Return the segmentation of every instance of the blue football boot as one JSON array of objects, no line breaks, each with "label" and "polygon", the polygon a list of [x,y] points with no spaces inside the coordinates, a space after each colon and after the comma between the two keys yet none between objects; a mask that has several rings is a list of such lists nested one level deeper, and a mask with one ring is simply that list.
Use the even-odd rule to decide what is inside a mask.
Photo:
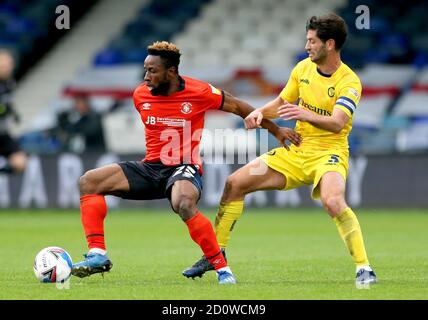
[{"label": "blue football boot", "polygon": [[356,276],[355,285],[356,283],[356,288],[361,289],[369,289],[371,284],[375,284],[378,282],[377,279],[376,275],[373,270],[370,271],[362,268],[357,272]]},{"label": "blue football boot", "polygon": [[[195,279],[193,278],[197,277],[201,278],[206,272],[214,270],[214,267],[213,267],[205,256],[201,256],[203,257],[199,260],[193,265],[182,272],[182,273],[185,277]],[[226,253],[224,248],[222,248],[221,251],[222,252],[225,259],[227,261]]]},{"label": "blue football boot", "polygon": [[113,264],[109,259],[107,255],[103,255],[98,253],[87,253],[89,254],[84,254],[85,260],[80,262],[73,265],[72,270],[72,275],[76,276],[81,278],[89,276],[96,273],[101,273],[108,272],[112,268]]},{"label": "blue football boot", "polygon": [[236,279],[232,273],[227,271],[217,271],[218,283],[221,284],[236,284]]}]

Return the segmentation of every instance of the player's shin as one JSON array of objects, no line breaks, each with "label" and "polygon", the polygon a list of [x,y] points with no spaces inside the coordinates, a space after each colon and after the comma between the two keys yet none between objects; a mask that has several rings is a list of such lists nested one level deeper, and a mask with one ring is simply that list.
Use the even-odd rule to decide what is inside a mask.
[{"label": "player's shin", "polygon": [[214,268],[216,270],[223,268],[227,266],[226,262],[218,244],[213,228],[209,220],[199,212],[194,216],[185,222],[188,228],[191,237],[201,248],[205,256]]},{"label": "player's shin", "polygon": [[369,264],[365,248],[362,234],[360,226],[357,218],[352,209],[348,207],[338,216],[334,217],[333,220],[335,221],[338,231],[353,259],[357,267],[364,266],[368,266]]},{"label": "player's shin", "polygon": [[227,245],[230,238],[230,234],[233,229],[235,224],[240,217],[243,211],[244,205],[244,200],[239,200],[241,201],[221,202],[219,207],[215,222],[215,231],[220,248],[226,248]]},{"label": "player's shin", "polygon": [[104,219],[107,213],[107,207],[104,196],[95,194],[91,194],[89,195],[85,195],[80,198],[81,219],[85,234],[89,250],[96,252],[96,250],[100,250],[99,254],[106,249],[104,237]]}]

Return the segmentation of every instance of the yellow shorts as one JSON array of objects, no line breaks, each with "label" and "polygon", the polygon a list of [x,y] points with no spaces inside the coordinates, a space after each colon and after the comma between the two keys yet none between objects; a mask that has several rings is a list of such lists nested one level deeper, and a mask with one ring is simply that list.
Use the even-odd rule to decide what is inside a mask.
[{"label": "yellow shorts", "polygon": [[318,185],[323,175],[327,172],[339,172],[346,182],[348,170],[348,154],[334,150],[324,151],[312,151],[308,152],[291,147],[289,152],[283,146],[272,150],[260,156],[260,159],[267,164],[270,168],[283,174],[287,180],[286,186],[284,190],[288,190],[300,187],[300,186],[313,184],[312,191],[312,199],[320,199],[320,191]]}]

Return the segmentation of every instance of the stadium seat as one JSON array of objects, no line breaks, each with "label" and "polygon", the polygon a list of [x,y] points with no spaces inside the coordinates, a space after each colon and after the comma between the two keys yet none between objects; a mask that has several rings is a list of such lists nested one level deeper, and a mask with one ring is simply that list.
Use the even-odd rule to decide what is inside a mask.
[{"label": "stadium seat", "polygon": [[[116,112],[103,116],[103,128],[107,146],[109,151],[121,154],[133,153],[137,150],[142,153],[146,151],[145,144],[145,137],[144,128],[139,117],[136,117],[134,113],[123,111],[125,112]],[[126,136],[126,140],[122,138]]]},{"label": "stadium seat", "polygon": [[123,58],[122,54],[119,50],[111,48],[105,48],[107,49],[103,49],[96,54],[94,61],[95,65],[115,65],[119,64],[123,62]]}]

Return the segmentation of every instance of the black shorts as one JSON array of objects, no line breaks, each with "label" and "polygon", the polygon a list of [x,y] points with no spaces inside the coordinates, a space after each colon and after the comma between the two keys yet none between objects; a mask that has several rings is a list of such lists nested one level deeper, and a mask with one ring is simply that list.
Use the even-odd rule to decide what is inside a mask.
[{"label": "black shorts", "polygon": [[0,134],[0,156],[8,157],[12,154],[21,150],[18,144],[10,135],[6,134]]},{"label": "black shorts", "polygon": [[153,163],[137,161],[126,161],[118,163],[122,169],[129,182],[130,191],[120,195],[120,197],[124,199],[141,200],[149,200],[166,198],[171,199],[171,192],[174,182],[180,180],[187,180],[193,183],[197,189],[200,197],[202,190],[202,179],[196,166],[191,164],[183,164],[175,166],[167,166],[161,163]]}]

